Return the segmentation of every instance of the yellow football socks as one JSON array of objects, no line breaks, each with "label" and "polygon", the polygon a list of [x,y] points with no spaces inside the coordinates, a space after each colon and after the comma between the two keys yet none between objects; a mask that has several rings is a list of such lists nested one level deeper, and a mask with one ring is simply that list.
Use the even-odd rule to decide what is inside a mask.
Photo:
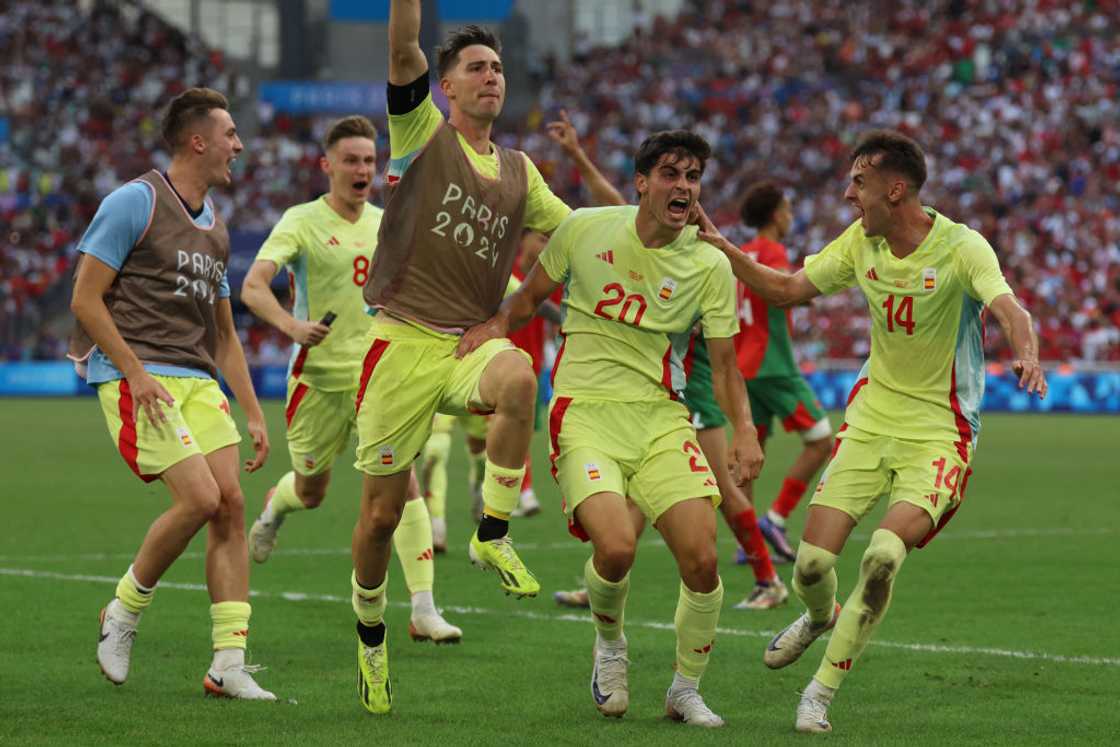
[{"label": "yellow football socks", "polygon": [[431,435],[422,452],[420,463],[429,515],[434,518],[444,518],[448,483],[447,466],[451,444],[451,433],[436,433]]},{"label": "yellow football socks", "polygon": [[251,608],[248,602],[225,601],[210,605],[210,614],[212,622],[212,634],[213,650],[219,650],[237,648],[246,649]]},{"label": "yellow football socks", "polygon": [[286,514],[297,511],[305,510],[305,506],[298,496],[295,489],[295,475],[294,471],[289,471],[279,480],[271,497],[265,512],[264,520],[270,522],[278,520],[282,521]]},{"label": "yellow football socks", "polygon": [[691,591],[682,581],[674,620],[677,637],[677,653],[676,660],[678,673],[692,680],[699,680],[706,667],[714,641],[724,593],[721,579],[716,588],[712,592],[704,593]]},{"label": "yellow football socks", "polygon": [[837,585],[837,576],[834,568],[837,561],[837,555],[802,540],[799,544],[793,577],[793,588],[796,594],[807,607],[810,618],[815,624],[822,625],[830,621],[835,609]]},{"label": "yellow football socks", "polygon": [[134,576],[131,564],[116,586],[116,597],[124,608],[134,614],[138,614],[151,604],[154,588],[143,587]]},{"label": "yellow football socks", "polygon": [[393,535],[393,545],[403,571],[406,585],[411,594],[423,591],[431,591],[433,587],[434,572],[431,523],[427,507],[422,499],[406,501],[400,522]]},{"label": "yellow football socks", "polygon": [[588,558],[584,570],[584,577],[588,594],[593,621],[601,638],[612,641],[617,640],[622,636],[623,630],[624,613],[629,587],[629,573],[618,582],[612,582],[602,578],[594,567],[593,558]]},{"label": "yellow football socks", "polygon": [[525,471],[524,464],[517,468],[500,467],[488,459],[485,459],[485,473],[482,491],[485,513],[499,519],[508,520],[511,514],[517,507],[520,495],[520,487]]},{"label": "yellow football socks", "polygon": [[859,580],[843,607],[819,668],[813,679],[828,687],[837,689],[860,655],[889,607],[894,581],[907,553],[904,542],[890,530],[878,529],[872,534],[871,541],[861,561]]},{"label": "yellow football socks", "polygon": [[387,603],[387,576],[378,587],[370,589],[359,584],[356,578],[356,573],[352,573],[352,606],[360,622],[367,627],[374,627],[382,622]]}]

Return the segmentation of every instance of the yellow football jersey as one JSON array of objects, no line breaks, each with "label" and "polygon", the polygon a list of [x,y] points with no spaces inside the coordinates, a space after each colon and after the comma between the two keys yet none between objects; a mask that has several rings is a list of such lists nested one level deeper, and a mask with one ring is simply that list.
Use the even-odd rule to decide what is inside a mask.
[{"label": "yellow football jersey", "polygon": [[367,278],[383,210],[367,203],[358,222],[351,223],[334,211],[323,198],[295,206],[286,211],[258,252],[256,260],[269,260],[288,270],[294,301],[292,313],[297,319],[319,321],[330,311],[336,315],[329,334],[320,344],[310,347],[294,346],[288,375],[324,392],[354,389],[358,384],[370,318],[365,312],[362,289]]},{"label": "yellow football jersey", "polygon": [[824,294],[858,285],[867,300],[872,320],[870,357],[862,369],[846,412],[846,422],[869,433],[919,440],[945,440],[974,445],[979,428],[979,412],[984,386],[984,364],[982,342],[982,309],[997,297],[1012,292],[1002,275],[994,250],[979,233],[926,208],[935,223],[920,246],[904,259],[896,258],[883,238],[867,238],[858,220],[818,254],[806,258],[805,271],[810,281]]},{"label": "yellow football jersey", "polygon": [[682,363],[694,325],[699,321],[707,338],[731,338],[738,332],[734,280],[728,259],[718,250],[697,238],[696,226],[688,226],[669,246],[649,249],[642,244],[636,230],[637,206],[579,209],[562,221],[538,260],[551,279],[565,284],[563,333],[564,343],[554,367],[554,388],[556,395],[621,401],[638,401],[675,396],[685,385]]}]

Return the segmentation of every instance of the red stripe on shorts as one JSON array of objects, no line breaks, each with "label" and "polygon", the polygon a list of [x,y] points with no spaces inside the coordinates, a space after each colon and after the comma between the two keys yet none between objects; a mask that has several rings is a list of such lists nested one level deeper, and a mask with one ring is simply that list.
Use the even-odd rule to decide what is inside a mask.
[{"label": "red stripe on shorts", "polygon": [[784,430],[788,432],[795,430],[801,432],[808,430],[814,426],[816,422],[805,406],[804,402],[799,401],[793,413],[782,421]]},{"label": "red stripe on shorts", "polygon": [[146,475],[141,473],[138,463],[138,450],[136,421],[133,413],[133,400],[127,379],[121,379],[119,383],[119,414],[122,424],[118,437],[118,449],[129,467],[136,475],[146,482],[153,482],[159,475]]},{"label": "red stripe on shorts", "polygon": [[968,480],[972,473],[971,468],[966,468],[965,475],[961,478],[961,482],[958,494],[958,503],[942,515],[937,524],[916,546],[919,549],[923,548],[935,537],[954,516],[961,506],[965,497],[965,491]]},{"label": "red stripe on shorts", "polygon": [[293,392],[292,396],[286,408],[285,412],[286,424],[290,428],[292,421],[297,410],[308,390],[307,384],[299,383]]},{"label": "red stripe on shorts", "polygon": [[[552,407],[549,419],[549,431],[551,451],[550,455],[551,473],[554,479],[558,484],[558,475],[557,460],[559,456],[559,437],[565,414],[572,401],[571,397],[558,397]],[[569,533],[582,541],[586,542],[591,539],[575,519],[573,511],[573,516],[568,522]],[[562,510],[567,510],[564,499],[562,495]]]},{"label": "red stripe on shorts", "polygon": [[[833,440],[833,446],[830,454],[829,459],[834,459],[841,444],[841,439],[838,437]],[[837,432],[837,436],[847,430],[848,425],[845,421],[841,426]]]},{"label": "red stripe on shorts", "polygon": [[375,339],[364,359],[363,364],[363,368],[359,388],[356,399],[355,412],[357,413],[360,409],[369,380],[382,355],[389,345],[389,340]]},{"label": "red stripe on shorts", "polygon": [[302,372],[308,353],[308,347],[302,347],[296,358],[293,365],[291,375],[294,378],[300,376]]}]

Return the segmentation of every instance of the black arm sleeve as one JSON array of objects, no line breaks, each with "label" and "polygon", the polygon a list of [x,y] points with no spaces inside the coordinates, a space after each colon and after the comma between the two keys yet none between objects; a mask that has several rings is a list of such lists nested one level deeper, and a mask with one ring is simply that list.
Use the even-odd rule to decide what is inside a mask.
[{"label": "black arm sleeve", "polygon": [[428,94],[430,89],[429,78],[429,72],[425,71],[422,75],[412,82],[403,86],[398,86],[391,83],[387,83],[387,103],[388,113],[392,115],[401,115],[409,113],[419,106]]}]

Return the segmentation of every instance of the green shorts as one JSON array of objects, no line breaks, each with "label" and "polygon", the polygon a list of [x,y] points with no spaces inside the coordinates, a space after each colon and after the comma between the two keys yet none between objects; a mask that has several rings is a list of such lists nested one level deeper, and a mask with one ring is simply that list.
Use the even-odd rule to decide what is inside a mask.
[{"label": "green shorts", "polygon": [[387,475],[406,470],[417,457],[432,431],[434,417],[437,412],[455,415],[489,414],[488,406],[480,400],[479,387],[484,370],[496,356],[507,351],[517,351],[529,362],[529,355],[504,338],[490,340],[460,360],[454,356],[460,336],[437,333],[411,324],[387,320],[378,315],[370,327],[368,351],[364,359],[361,379],[356,399],[358,443],[355,467],[367,475]]},{"label": "green shorts", "polygon": [[760,442],[771,433],[773,419],[777,417],[786,432],[797,431],[805,442],[828,438],[832,433],[831,426],[823,409],[805,379],[800,376],[785,377],[771,377],[754,379],[747,382],[747,392],[751,409],[753,422],[757,429]]},{"label": "green shorts", "polygon": [[549,421],[553,474],[559,485],[571,533],[582,539],[588,539],[574,518],[574,510],[584,499],[601,492],[611,492],[632,499],[651,523],[676,503],[699,497],[710,497],[714,506],[719,506],[720,496],[716,481],[698,444],[686,410],[680,403],[668,399],[643,402],[620,402],[554,397],[550,406]]},{"label": "green shorts", "polygon": [[706,345],[702,339],[695,339],[689,359],[690,363],[687,371],[686,386],[683,395],[684,402],[689,411],[693,427],[698,430],[724,427],[728,422],[716,400],[714,394],[710,361]]},{"label": "green shorts", "polygon": [[152,423],[143,407],[134,415],[134,401],[126,378],[97,385],[97,394],[111,435],[125,461],[135,474],[146,482],[154,481],[169,467],[195,454],[205,455],[227,446],[240,443],[240,436],[230,412],[229,403],[215,379],[153,375],[174,399],[174,405],[159,404],[168,422],[158,426]]},{"label": "green shorts", "polygon": [[917,546],[922,547],[947,523],[960,505],[970,473],[971,446],[950,442],[907,440],[872,434],[846,425],[837,436],[831,460],[823,472],[810,504],[831,507],[847,513],[857,523],[870,513],[882,497],[887,497],[889,506],[901,501],[918,506],[930,515],[935,529]]},{"label": "green shorts", "polygon": [[322,473],[330,469],[336,457],[348,447],[353,436],[355,421],[355,402],[356,390],[332,391],[323,391],[310,386],[295,379],[289,379],[285,415],[287,426],[287,441],[293,469],[305,477]]}]

